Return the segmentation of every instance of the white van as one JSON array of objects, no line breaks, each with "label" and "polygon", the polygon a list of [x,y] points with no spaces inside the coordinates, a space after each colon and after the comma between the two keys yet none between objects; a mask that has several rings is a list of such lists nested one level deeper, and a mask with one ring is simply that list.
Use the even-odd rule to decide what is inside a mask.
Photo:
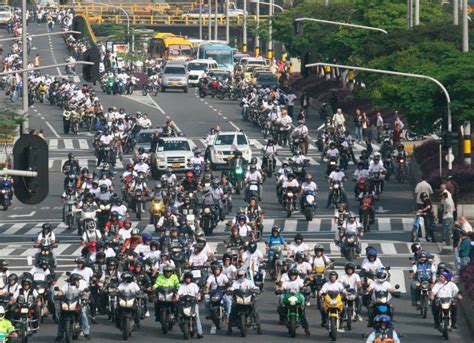
[{"label": "white van", "polygon": [[240,60],[240,65],[244,66],[245,67],[247,65],[259,65],[263,67],[264,67],[268,66],[268,62],[266,59],[259,57],[242,57]]},{"label": "white van", "polygon": [[198,84],[199,80],[204,73],[211,69],[217,69],[218,66],[215,60],[209,59],[198,59],[187,62],[188,78],[188,84],[191,86],[195,86]]}]

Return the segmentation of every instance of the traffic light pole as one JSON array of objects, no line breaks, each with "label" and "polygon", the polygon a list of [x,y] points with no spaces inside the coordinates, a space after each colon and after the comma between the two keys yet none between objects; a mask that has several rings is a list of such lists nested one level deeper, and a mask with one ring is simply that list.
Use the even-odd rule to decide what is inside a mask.
[{"label": "traffic light pole", "polygon": [[22,0],[22,43],[23,47],[22,56],[22,64],[23,68],[22,77],[22,111],[25,118],[20,134],[24,134],[24,131],[29,132],[28,105],[28,65],[27,32],[27,9],[26,0]]},{"label": "traffic light pole", "polygon": [[[450,96],[447,90],[443,84],[434,78],[429,76],[417,74],[405,73],[386,70],[379,69],[375,69],[353,66],[341,65],[337,64],[323,63],[319,62],[319,63],[306,64],[305,67],[329,66],[335,68],[339,68],[353,70],[358,70],[368,72],[398,76],[414,78],[423,79],[428,80],[434,83],[441,89],[445,96],[447,103],[447,130],[450,138],[452,135],[452,126],[451,105],[451,101]],[[447,158],[448,164],[448,175],[451,174],[452,168],[453,157],[452,152],[452,144],[449,144],[448,149],[448,154]]]},{"label": "traffic light pole", "polygon": [[8,169],[4,168],[3,170],[0,170],[0,176],[12,176],[31,177],[37,177],[38,175],[39,174],[35,171],[31,171],[15,170]]}]

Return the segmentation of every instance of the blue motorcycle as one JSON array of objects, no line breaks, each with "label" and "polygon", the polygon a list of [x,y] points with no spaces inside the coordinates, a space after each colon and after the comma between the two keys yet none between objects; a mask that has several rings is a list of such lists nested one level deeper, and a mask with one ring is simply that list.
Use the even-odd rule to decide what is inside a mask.
[{"label": "blue motorcycle", "polygon": [[3,180],[1,186],[0,193],[0,202],[5,212],[6,211],[7,211],[9,206],[11,205],[12,193],[12,186],[10,181],[8,180]]},{"label": "blue motorcycle", "polygon": [[307,221],[312,221],[314,216],[314,213],[316,209],[316,203],[315,192],[312,190],[306,190],[304,193],[303,198],[303,209],[305,217]]}]

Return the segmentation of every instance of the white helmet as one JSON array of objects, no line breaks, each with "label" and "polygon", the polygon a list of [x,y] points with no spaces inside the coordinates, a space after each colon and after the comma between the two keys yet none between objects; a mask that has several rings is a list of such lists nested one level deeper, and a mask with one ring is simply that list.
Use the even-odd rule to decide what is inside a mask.
[{"label": "white helmet", "polygon": [[5,314],[6,312],[4,307],[2,306],[0,306],[0,320],[3,320],[5,316]]}]

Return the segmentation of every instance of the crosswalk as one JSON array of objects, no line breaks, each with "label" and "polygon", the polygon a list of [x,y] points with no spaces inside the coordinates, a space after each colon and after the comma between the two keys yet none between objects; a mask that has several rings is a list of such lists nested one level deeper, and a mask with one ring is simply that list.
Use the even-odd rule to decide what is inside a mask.
[{"label": "crosswalk", "polygon": [[[310,222],[303,219],[277,219],[264,219],[263,223],[264,227],[264,234],[270,234],[272,226],[277,225],[281,228],[283,233],[287,235],[297,233],[307,234],[318,233],[328,233],[337,231],[337,227],[330,218],[315,218]],[[376,219],[374,224],[371,227],[371,231],[382,232],[410,232],[413,226],[413,218],[386,218],[382,217]],[[0,235],[37,235],[41,230],[42,222],[29,222],[5,223],[0,223]],[[69,231],[66,225],[60,222],[50,222],[57,236],[74,234],[74,232]],[[132,228],[137,228],[142,232],[148,232],[152,233],[155,229],[146,221],[132,221]],[[229,234],[227,228],[226,222],[220,222],[214,230],[214,237],[217,239]]]},{"label": "crosswalk", "polygon": [[[86,167],[90,170],[94,170],[97,169],[97,158],[90,156],[92,157],[77,157],[75,158],[78,162],[81,168]],[[50,157],[48,162],[48,166],[51,171],[61,171],[63,165],[67,158],[60,158]],[[121,170],[125,168],[123,163],[127,163],[125,159],[121,162],[118,158],[116,161],[115,170]]]},{"label": "crosswalk", "polygon": [[[73,138],[69,139],[47,139],[50,152],[88,151],[92,153],[94,150],[91,139],[81,138]],[[253,156],[257,158],[258,161],[261,165],[261,160],[263,156],[261,149],[266,145],[266,140],[262,138],[260,139],[249,139],[249,141]],[[326,162],[324,162],[320,159],[321,154],[315,145],[311,144],[310,143],[307,156],[310,165],[314,166],[325,165]],[[278,155],[276,158],[276,166],[280,167],[283,161],[288,160],[292,155],[291,151],[286,147],[278,149]],[[50,157],[49,164],[49,169],[54,170],[60,170],[62,164],[68,159],[57,157]],[[80,157],[79,155],[78,160],[81,166],[87,166],[90,170],[95,168],[96,161],[95,157]],[[206,149],[205,139],[194,137],[190,138],[190,144],[192,148]],[[354,153],[362,151],[365,147],[355,142],[354,147]],[[117,161],[116,169],[124,169],[124,165],[122,161]],[[354,164],[351,160],[348,164]]]}]

